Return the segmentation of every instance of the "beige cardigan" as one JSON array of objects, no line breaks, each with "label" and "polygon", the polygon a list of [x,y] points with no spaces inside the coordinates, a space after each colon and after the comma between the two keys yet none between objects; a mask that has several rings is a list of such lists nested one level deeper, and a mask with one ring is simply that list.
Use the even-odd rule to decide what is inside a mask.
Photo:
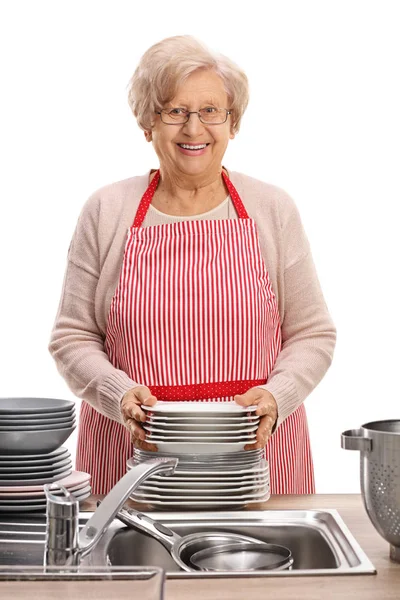
[{"label": "beige cardigan", "polygon": [[[135,382],[124,372],[113,367],[104,350],[104,345],[109,308],[119,277],[123,257],[127,231],[132,224],[138,204],[148,185],[150,172],[144,175],[130,178],[104,187],[94,193],[84,205],[70,246],[61,299],[50,341],[49,349],[61,374],[73,392],[108,417],[121,422],[120,401],[124,392],[137,385],[148,385],[145,381]],[[279,414],[278,425],[299,406],[320,381],[331,364],[336,340],[336,332],[322,294],[307,239],[296,207],[292,199],[281,189],[237,172],[229,172],[230,179],[238,191],[250,216],[256,221],[261,249],[277,299],[282,329],[282,348],[265,388],[271,392],[277,401]],[[237,218],[230,200],[211,211],[196,218]],[[150,208],[143,226],[157,225],[178,220]]]}]

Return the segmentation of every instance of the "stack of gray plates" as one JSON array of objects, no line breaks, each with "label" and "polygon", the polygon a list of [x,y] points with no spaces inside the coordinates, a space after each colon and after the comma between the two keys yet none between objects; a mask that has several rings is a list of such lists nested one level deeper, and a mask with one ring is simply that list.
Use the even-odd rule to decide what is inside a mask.
[{"label": "stack of gray plates", "polygon": [[[268,463],[264,459],[264,450],[251,450],[226,453],[201,455],[193,454],[173,454],[179,461],[174,474],[169,476],[159,475],[150,476],[131,496],[134,501],[158,508],[164,507],[170,509],[186,509],[213,508],[217,510],[225,507],[238,509],[248,504],[267,501],[270,496],[270,484]],[[127,465],[128,470],[137,464],[155,457],[171,457],[171,453],[151,452],[135,449],[133,458],[128,460]]]},{"label": "stack of gray plates", "polygon": [[75,428],[75,402],[65,400],[45,398],[0,398],[0,512],[15,512],[44,509],[46,507],[43,485],[57,482],[72,491],[80,501],[90,495],[90,475],[73,471],[70,452],[62,446]]},{"label": "stack of gray plates", "polygon": [[65,400],[45,398],[0,398],[0,454],[42,454],[51,452],[61,446],[68,438],[75,428],[75,407],[74,402]]}]

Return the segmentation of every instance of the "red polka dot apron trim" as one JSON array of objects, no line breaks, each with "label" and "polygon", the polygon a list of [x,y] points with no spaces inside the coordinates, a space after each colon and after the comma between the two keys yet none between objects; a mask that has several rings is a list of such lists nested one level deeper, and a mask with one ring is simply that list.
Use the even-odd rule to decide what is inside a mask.
[{"label": "red polka dot apron trim", "polygon": [[[255,221],[250,218],[236,189],[223,171],[222,176],[238,215],[238,219],[216,220],[191,220],[143,228],[142,225],[160,178],[158,170],[140,201],[132,226],[128,232],[120,278],[111,303],[106,332],[105,348],[111,363],[141,385],[146,385],[159,400],[228,401],[252,388],[266,383],[281,349],[281,327],[276,299],[261,252]],[[105,494],[126,473],[126,462],[133,452],[130,435],[125,427],[99,413],[86,402],[82,402],[79,430],[76,467],[92,474],[92,489],[95,494]],[[314,475],[304,406],[302,404],[276,431],[266,446],[266,457],[270,464],[271,493],[314,493]]]}]

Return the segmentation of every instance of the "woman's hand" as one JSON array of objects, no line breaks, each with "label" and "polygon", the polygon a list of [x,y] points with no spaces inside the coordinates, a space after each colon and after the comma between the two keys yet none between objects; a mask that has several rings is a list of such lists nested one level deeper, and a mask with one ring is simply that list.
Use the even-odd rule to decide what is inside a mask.
[{"label": "woman's hand", "polygon": [[150,390],[145,386],[138,386],[125,393],[121,401],[121,411],[124,423],[127,428],[130,432],[132,441],[136,447],[144,450],[157,451],[157,446],[153,444],[149,444],[145,440],[146,435],[145,431],[140,424],[146,421],[146,413],[141,409],[141,405],[152,406],[157,402],[157,398],[151,394]]},{"label": "woman's hand", "polygon": [[234,399],[239,405],[246,407],[252,405],[257,405],[256,415],[260,416],[260,422],[256,434],[256,442],[252,444],[248,444],[243,448],[246,450],[251,450],[264,448],[268,440],[272,434],[272,429],[278,417],[277,403],[273,395],[269,391],[256,387],[250,389],[244,394],[235,396]]}]

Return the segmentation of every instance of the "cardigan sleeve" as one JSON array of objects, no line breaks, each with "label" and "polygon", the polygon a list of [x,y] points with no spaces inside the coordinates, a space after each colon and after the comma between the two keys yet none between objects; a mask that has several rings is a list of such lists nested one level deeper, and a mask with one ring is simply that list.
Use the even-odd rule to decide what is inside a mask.
[{"label": "cardigan sleeve", "polygon": [[336,330],[328,311],[320,285],[309,245],[297,208],[291,198],[287,197],[281,220],[281,255],[284,261],[282,280],[280,287],[283,295],[283,316],[281,324],[282,347],[265,386],[260,386],[267,390],[274,396],[278,406],[278,427],[290,414],[295,411],[321,380],[331,364],[336,342]]},{"label": "cardigan sleeve", "polygon": [[104,348],[105,338],[96,321],[95,310],[95,300],[100,272],[98,233],[99,202],[93,196],[84,206],[76,227],[69,250],[61,297],[49,345],[49,350],[60,373],[73,393],[90,404],[97,410],[113,420],[121,422],[120,401],[125,392],[139,384],[130,379],[126,373],[112,365]]}]

